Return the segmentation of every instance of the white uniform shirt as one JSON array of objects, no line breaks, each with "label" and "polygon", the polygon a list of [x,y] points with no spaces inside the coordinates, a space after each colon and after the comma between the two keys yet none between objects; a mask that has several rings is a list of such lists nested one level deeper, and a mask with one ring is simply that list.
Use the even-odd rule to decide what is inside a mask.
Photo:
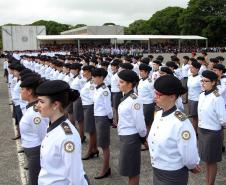
[{"label": "white uniform shirt", "polygon": [[119,118],[118,123],[118,135],[130,135],[138,133],[141,137],[145,137],[147,132],[144,118],[143,109],[143,105],[141,99],[132,91],[126,95],[125,96],[123,99],[123,101],[119,104],[118,111]]},{"label": "white uniform shirt", "polygon": [[183,78],[188,77],[189,65],[190,64],[183,64],[181,69],[182,75]]},{"label": "white uniform shirt", "polygon": [[44,138],[47,131],[49,120],[48,118],[43,118],[40,114],[40,113],[35,111],[33,106],[31,105],[26,111],[21,119],[19,124],[20,128],[21,138],[21,143],[22,147],[27,148],[32,148],[41,145],[41,143]]},{"label": "white uniform shirt", "polygon": [[222,96],[219,95],[217,91],[215,91],[210,93],[209,94],[208,92],[206,96],[204,91],[200,95],[198,106],[198,117],[199,119],[198,126],[201,128],[212,130],[221,130],[221,126],[222,128],[223,124],[226,125],[226,111],[224,101],[222,97]]},{"label": "white uniform shirt", "polygon": [[118,73],[116,73],[112,76],[111,81],[111,92],[120,92],[119,85],[119,80]]},{"label": "white uniform shirt", "polygon": [[[88,183],[84,177],[85,173],[83,169],[83,166],[81,158],[81,140],[79,134],[74,126],[65,117],[61,117],[56,121],[48,128],[47,133],[42,143],[41,148],[40,158],[41,162],[41,170],[39,174],[38,183],[40,185],[87,185]],[[66,126],[64,123],[62,122],[66,122]]]},{"label": "white uniform shirt", "polygon": [[94,91],[93,102],[94,100],[94,116],[108,116],[109,119],[112,119],[113,117],[112,109],[111,104],[111,96],[110,92],[108,88],[105,84],[104,84],[97,86]]},{"label": "white uniform shirt", "polygon": [[94,93],[94,89],[95,91],[96,85],[90,80],[88,81],[87,82],[81,90],[80,92],[80,96],[82,101],[82,105],[90,105],[94,104],[93,99]]},{"label": "white uniform shirt", "polygon": [[217,88],[219,93],[223,98],[226,106],[226,76],[223,76],[220,80],[220,84],[217,85]]},{"label": "white uniform shirt", "polygon": [[84,78],[81,77],[81,75],[77,75],[77,77],[76,75],[70,85],[71,88],[75,90],[78,90],[80,92],[83,87],[84,86],[86,82]]},{"label": "white uniform shirt", "polygon": [[193,169],[199,162],[200,159],[198,153],[197,145],[196,134],[192,125],[188,118],[183,121],[176,117],[175,112],[176,114],[176,106],[170,110],[164,116],[162,110],[158,111],[155,116],[148,138],[149,151],[150,153],[152,166],[158,169],[170,171],[175,170],[179,170],[185,166],[189,169]]},{"label": "white uniform shirt", "polygon": [[192,75],[188,77],[187,88],[188,86],[188,99],[193,101],[197,101],[199,100],[199,96],[202,90],[201,89],[201,77],[200,75],[192,76]]},{"label": "white uniform shirt", "polygon": [[153,103],[154,99],[154,84],[150,78],[145,78],[147,79],[142,79],[140,80],[137,88],[138,92],[138,95],[141,100],[142,104],[149,104]]},{"label": "white uniform shirt", "polygon": [[159,71],[155,71],[152,73],[152,77],[151,78],[153,82],[158,78],[160,77]]}]

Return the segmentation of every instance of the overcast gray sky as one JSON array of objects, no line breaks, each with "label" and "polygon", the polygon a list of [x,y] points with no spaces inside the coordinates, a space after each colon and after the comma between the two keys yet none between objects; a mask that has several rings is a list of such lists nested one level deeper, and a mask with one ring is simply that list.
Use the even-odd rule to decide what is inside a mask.
[{"label": "overcast gray sky", "polygon": [[185,8],[190,0],[0,0],[0,25],[10,23],[25,24],[29,24],[33,22],[41,19],[48,20],[53,20],[62,23],[74,25],[78,24],[97,25],[101,25],[107,22],[112,22],[119,25],[127,26],[134,21],[140,19],[148,19],[157,11],[165,8],[169,6],[179,6]]}]

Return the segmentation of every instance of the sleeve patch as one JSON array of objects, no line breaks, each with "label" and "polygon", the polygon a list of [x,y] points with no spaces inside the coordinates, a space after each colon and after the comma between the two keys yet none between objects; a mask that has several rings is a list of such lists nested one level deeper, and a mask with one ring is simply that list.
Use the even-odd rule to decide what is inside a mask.
[{"label": "sleeve patch", "polygon": [[35,117],[33,120],[34,123],[38,125],[39,123],[40,125],[41,119],[40,117],[39,117]]},{"label": "sleeve patch", "polygon": [[139,105],[141,104],[137,103],[134,105],[134,108],[135,110],[139,110],[141,106]]},{"label": "sleeve patch", "polygon": [[182,138],[185,140],[189,140],[191,136],[190,137],[190,132],[188,131],[183,131],[182,134]]},{"label": "sleeve patch", "polygon": [[64,150],[69,153],[72,153],[74,151],[75,147],[74,143],[71,141],[67,141],[64,145]]},{"label": "sleeve patch", "polygon": [[108,96],[108,91],[104,91],[103,94],[104,96]]}]

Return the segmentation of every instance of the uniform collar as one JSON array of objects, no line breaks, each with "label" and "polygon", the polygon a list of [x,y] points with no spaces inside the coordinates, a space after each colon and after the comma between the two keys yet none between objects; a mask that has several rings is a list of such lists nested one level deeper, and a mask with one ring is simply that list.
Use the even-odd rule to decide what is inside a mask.
[{"label": "uniform collar", "polygon": [[98,89],[104,85],[104,83],[99,84],[101,85],[96,86],[96,89]]},{"label": "uniform collar", "polygon": [[37,103],[37,99],[36,101],[28,103],[26,107],[26,109],[30,108],[31,107]]},{"label": "uniform collar", "polygon": [[141,79],[144,81],[149,77],[147,76],[147,77]]},{"label": "uniform collar", "polygon": [[191,75],[194,77],[198,76],[199,74],[198,73],[195,75]]},{"label": "uniform collar", "polygon": [[75,74],[73,78],[76,78],[79,74],[76,74],[76,76]]},{"label": "uniform collar", "polygon": [[204,93],[205,95],[209,95],[211,93],[215,90],[217,89],[215,88],[209,91],[205,91]]},{"label": "uniform collar", "polygon": [[67,119],[65,116],[61,116],[61,117],[57,119],[57,120],[52,123],[50,121],[50,124],[47,130],[47,134],[48,133],[58,126]]},{"label": "uniform collar", "polygon": [[169,115],[178,109],[176,108],[178,107],[174,106],[172,108],[162,113],[162,117],[168,116]]},{"label": "uniform collar", "polygon": [[123,101],[133,93],[134,93],[134,92],[133,88],[132,90],[125,94],[124,95],[122,99],[121,98],[121,103]]}]

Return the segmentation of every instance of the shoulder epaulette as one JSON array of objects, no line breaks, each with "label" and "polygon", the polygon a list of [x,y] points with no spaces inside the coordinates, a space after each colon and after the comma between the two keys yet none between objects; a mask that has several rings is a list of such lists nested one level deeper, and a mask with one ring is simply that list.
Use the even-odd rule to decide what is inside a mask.
[{"label": "shoulder epaulette", "polygon": [[80,80],[82,78],[79,74],[78,77]]},{"label": "shoulder epaulette", "polygon": [[33,109],[35,112],[39,112],[38,111],[36,104],[33,105]]},{"label": "shoulder epaulette", "polygon": [[148,80],[151,84],[152,80],[151,77],[150,79],[149,77]]},{"label": "shoulder epaulette", "polygon": [[133,99],[137,99],[138,95],[137,97],[137,94],[133,93],[129,95],[131,96],[130,97]]},{"label": "shoulder epaulette", "polygon": [[214,90],[213,93],[216,97],[219,97],[220,95],[218,91],[219,90]]},{"label": "shoulder epaulette", "polygon": [[69,125],[67,124],[69,123],[64,122],[62,124],[61,122],[61,127],[62,127],[66,135],[70,135],[73,134],[71,129]]},{"label": "shoulder epaulette", "polygon": [[181,121],[183,121],[187,119],[187,115],[179,111],[175,111],[175,114],[174,115]]},{"label": "shoulder epaulette", "polygon": [[104,90],[106,87],[106,85],[104,84],[101,86]]}]

